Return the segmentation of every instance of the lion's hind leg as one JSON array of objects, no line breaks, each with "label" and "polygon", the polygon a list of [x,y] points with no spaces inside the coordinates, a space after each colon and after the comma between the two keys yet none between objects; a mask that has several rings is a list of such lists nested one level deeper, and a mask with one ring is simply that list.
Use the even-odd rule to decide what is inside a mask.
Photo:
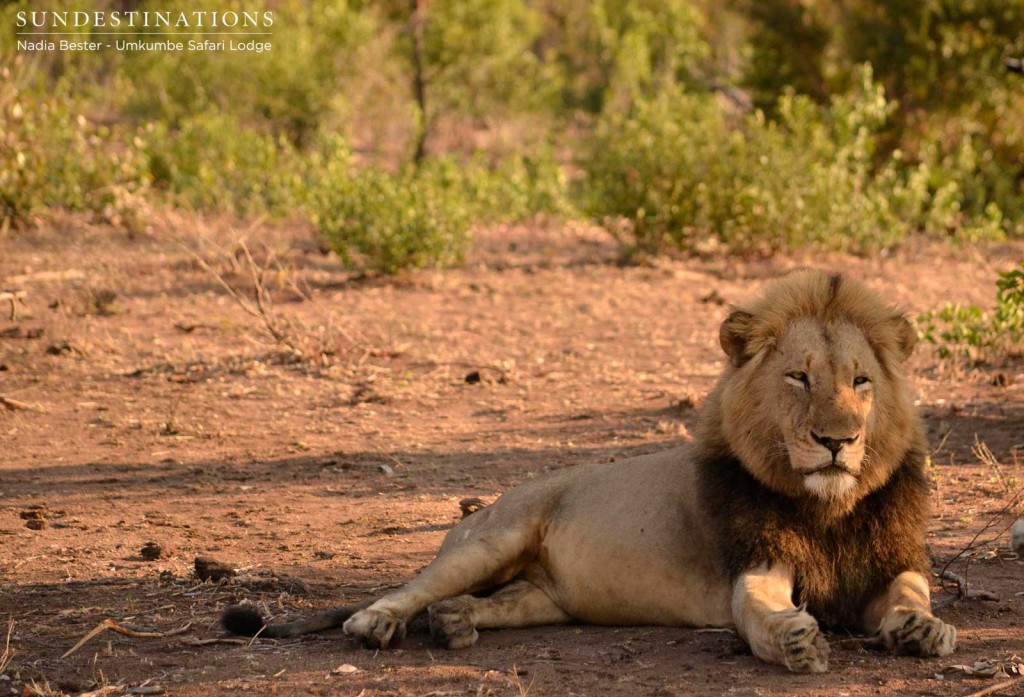
[{"label": "lion's hind leg", "polygon": [[430,630],[435,641],[450,649],[465,648],[475,643],[478,637],[477,629],[522,627],[565,623],[571,621],[572,617],[556,604],[544,590],[529,581],[520,579],[512,582],[489,596],[481,598],[465,595],[438,601],[429,606]]},{"label": "lion's hind leg", "polygon": [[[499,586],[517,577],[536,557],[547,512],[543,506],[531,506],[530,496],[545,493],[544,491],[511,492],[494,504],[467,517],[449,532],[436,558],[411,582],[351,617],[344,625],[345,634],[361,639],[370,648],[386,648],[397,643],[405,636],[405,623],[438,601]],[[544,500],[551,497],[536,496]]]}]

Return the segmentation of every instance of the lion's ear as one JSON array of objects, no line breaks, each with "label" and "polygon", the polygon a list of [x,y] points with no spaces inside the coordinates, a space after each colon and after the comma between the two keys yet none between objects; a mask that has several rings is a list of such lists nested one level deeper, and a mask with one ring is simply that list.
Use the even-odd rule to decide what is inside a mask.
[{"label": "lion's ear", "polygon": [[893,319],[895,326],[895,334],[897,343],[896,347],[901,361],[906,360],[912,353],[917,341],[917,334],[916,330],[910,321],[904,315],[897,315]]},{"label": "lion's ear", "polygon": [[741,367],[750,357],[747,352],[747,345],[750,338],[750,333],[752,326],[753,314],[740,310],[733,310],[720,327],[720,343],[723,350],[729,357],[734,366]]}]

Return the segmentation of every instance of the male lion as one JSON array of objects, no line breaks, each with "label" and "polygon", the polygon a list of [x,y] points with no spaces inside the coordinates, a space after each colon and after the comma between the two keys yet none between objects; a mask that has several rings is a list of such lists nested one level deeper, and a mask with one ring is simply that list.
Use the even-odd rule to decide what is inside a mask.
[{"label": "male lion", "polygon": [[338,627],[372,647],[388,647],[404,637],[407,622],[427,610],[432,636],[450,649],[473,645],[480,629],[562,623],[735,627],[757,657],[801,673],[827,670],[829,649],[818,623],[874,633],[893,652],[942,657],[953,652],[957,630],[931,614],[924,539],[928,489],[923,467],[927,445],[901,367],[915,345],[915,332],[904,316],[863,285],[838,275],[803,270],[771,284],[762,299],[746,309],[735,309],[720,327],[720,343],[730,361],[706,403],[695,442],[682,448],[614,463],[574,467],[523,484],[463,520],[448,533],[435,559],[409,584],[377,600],[327,612],[310,619],[266,627],[254,610],[238,606],[225,612],[224,626],[236,633],[283,637]]}]

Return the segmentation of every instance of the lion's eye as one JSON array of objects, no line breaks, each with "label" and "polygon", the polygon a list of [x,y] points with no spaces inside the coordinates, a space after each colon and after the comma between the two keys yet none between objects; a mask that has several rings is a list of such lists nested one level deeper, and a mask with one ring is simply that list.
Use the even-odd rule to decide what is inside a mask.
[{"label": "lion's eye", "polygon": [[809,388],[810,384],[807,374],[801,371],[795,371],[786,374],[787,380],[794,384],[805,388]]},{"label": "lion's eye", "polygon": [[870,383],[870,379],[866,376],[858,376],[853,379],[853,384],[854,388],[866,386]]}]

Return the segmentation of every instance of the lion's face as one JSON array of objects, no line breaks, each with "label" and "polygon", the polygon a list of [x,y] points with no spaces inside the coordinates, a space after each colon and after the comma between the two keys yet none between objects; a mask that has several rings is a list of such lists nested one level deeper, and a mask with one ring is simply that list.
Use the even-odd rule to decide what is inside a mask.
[{"label": "lion's face", "polygon": [[733,365],[722,378],[716,407],[722,433],[729,446],[754,476],[774,489],[792,496],[811,496],[822,500],[851,503],[886,480],[914,436],[916,420],[900,364],[913,349],[914,330],[900,313],[858,283],[815,273],[802,273],[781,280],[751,311],[735,310],[721,327],[721,342]]},{"label": "lion's face", "polygon": [[869,429],[874,411],[875,384],[884,377],[867,341],[858,329],[846,323],[827,329],[814,319],[805,318],[797,321],[783,336],[776,349],[762,367],[778,399],[778,409],[773,409],[774,425],[781,437],[792,470],[801,477],[804,488],[812,494],[825,498],[839,498],[855,490],[864,462]]}]

